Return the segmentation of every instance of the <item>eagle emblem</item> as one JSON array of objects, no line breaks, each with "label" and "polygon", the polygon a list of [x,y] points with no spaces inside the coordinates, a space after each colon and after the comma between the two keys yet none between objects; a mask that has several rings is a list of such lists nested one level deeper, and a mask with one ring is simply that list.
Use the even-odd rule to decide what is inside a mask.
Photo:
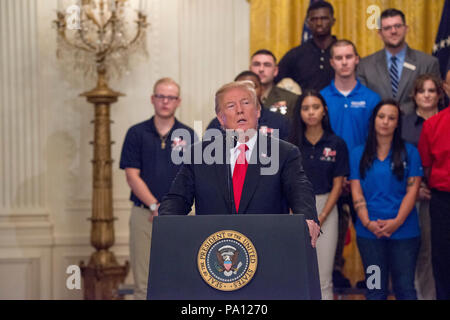
[{"label": "eagle emblem", "polygon": [[234,247],[230,245],[225,245],[217,250],[216,253],[217,260],[218,262],[215,267],[218,272],[223,272],[224,275],[228,277],[234,274],[236,274],[239,269],[242,265],[242,261],[238,263],[239,251]]},{"label": "eagle emblem", "polygon": [[210,235],[201,245],[197,257],[197,264],[200,275],[207,284],[215,289],[223,291],[232,291],[237,290],[247,285],[256,273],[258,257],[256,249],[250,239],[238,232],[233,230],[222,230]]}]

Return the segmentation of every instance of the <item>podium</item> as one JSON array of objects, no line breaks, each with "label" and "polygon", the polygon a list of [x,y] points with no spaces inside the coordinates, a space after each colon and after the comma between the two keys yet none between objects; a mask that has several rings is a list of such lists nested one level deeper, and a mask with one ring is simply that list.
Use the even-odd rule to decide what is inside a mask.
[{"label": "podium", "polygon": [[213,215],[191,216],[159,216],[154,218],[147,299],[154,300],[298,300],[321,299],[321,295],[316,250],[312,247],[308,229],[303,215],[261,214],[263,215]]}]

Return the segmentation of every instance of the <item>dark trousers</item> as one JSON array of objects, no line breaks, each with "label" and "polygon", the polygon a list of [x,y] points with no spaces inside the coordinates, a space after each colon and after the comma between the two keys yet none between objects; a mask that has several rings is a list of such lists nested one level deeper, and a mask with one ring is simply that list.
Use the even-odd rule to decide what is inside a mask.
[{"label": "dark trousers", "polygon": [[[389,292],[389,275],[391,275],[394,293],[397,300],[416,300],[417,298],[414,282],[416,265],[420,244],[420,237],[405,239],[399,239],[397,240],[384,238],[380,239],[372,239],[357,237],[357,243],[366,272],[375,266],[379,271],[379,287],[367,288],[366,295],[367,300],[386,300]],[[371,274],[366,273],[366,281],[370,279]]]},{"label": "dark trousers", "polygon": [[435,280],[436,292],[436,298],[439,300],[450,300],[450,193],[432,189],[432,193],[430,203],[431,231],[432,261],[433,272]]}]

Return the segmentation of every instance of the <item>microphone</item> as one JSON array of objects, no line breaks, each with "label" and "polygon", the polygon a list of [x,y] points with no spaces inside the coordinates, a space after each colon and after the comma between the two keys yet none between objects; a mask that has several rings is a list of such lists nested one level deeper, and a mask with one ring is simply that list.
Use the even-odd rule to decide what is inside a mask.
[{"label": "microphone", "polygon": [[232,190],[232,186],[229,182],[232,181],[231,167],[231,165],[232,164],[228,163],[230,159],[230,150],[235,147],[238,141],[237,133],[233,130],[226,130],[225,133],[225,170],[227,170],[227,187],[229,199],[230,211],[231,214],[234,214],[235,210],[234,196]]},{"label": "microphone", "polygon": [[234,198],[232,192],[232,186],[230,183],[231,180],[232,182],[231,170],[230,170],[231,168],[226,162],[225,167],[225,168],[227,172],[227,188],[228,192],[230,209],[230,213],[233,214],[234,212],[233,207],[234,209]]}]

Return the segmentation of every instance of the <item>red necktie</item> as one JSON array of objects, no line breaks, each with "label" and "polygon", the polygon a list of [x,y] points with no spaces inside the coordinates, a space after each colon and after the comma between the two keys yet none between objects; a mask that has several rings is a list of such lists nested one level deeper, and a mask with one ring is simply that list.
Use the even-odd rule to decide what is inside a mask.
[{"label": "red necktie", "polygon": [[240,151],[235,164],[233,174],[233,188],[236,212],[238,212],[243,187],[246,173],[248,165],[246,158],[245,153],[248,149],[247,144],[241,144],[238,148]]}]

